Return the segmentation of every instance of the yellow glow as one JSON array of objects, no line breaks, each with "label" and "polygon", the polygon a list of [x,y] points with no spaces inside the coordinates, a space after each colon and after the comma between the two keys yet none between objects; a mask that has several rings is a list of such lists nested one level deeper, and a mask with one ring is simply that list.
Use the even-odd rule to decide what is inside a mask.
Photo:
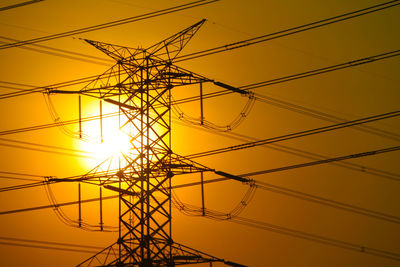
[{"label": "yellow glow", "polygon": [[100,159],[104,159],[110,157],[110,156],[117,157],[121,152],[125,153],[129,153],[130,147],[129,136],[118,129],[114,129],[106,124],[103,129],[103,139],[101,143],[96,143],[84,142],[82,146],[84,150],[94,153],[96,158]]},{"label": "yellow glow", "polygon": [[[108,158],[113,157],[114,159],[118,159],[122,153],[126,154],[130,152],[132,148],[129,135],[120,129],[118,116],[113,116],[104,118],[101,121],[97,120],[83,123],[82,128],[82,140],[79,144],[79,149],[91,153],[90,158],[85,158],[84,163],[88,168],[92,168],[96,166],[101,162]],[[117,107],[103,104],[103,115],[117,112]],[[95,105],[90,105],[90,115],[99,115],[99,108],[98,103]],[[110,166],[113,168],[118,168],[118,166]],[[114,162],[118,162],[118,160],[114,160]]]}]

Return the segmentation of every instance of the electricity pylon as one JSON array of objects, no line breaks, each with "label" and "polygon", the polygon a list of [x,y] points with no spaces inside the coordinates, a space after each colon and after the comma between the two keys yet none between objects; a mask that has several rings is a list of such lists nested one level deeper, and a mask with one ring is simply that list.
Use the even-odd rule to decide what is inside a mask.
[{"label": "electricity pylon", "polygon": [[[115,60],[116,64],[79,91],[50,90],[49,93],[74,93],[94,97],[118,106],[125,119],[120,127],[129,129],[130,141],[132,146],[130,153],[124,154],[118,170],[99,171],[101,165],[88,174],[76,180],[94,183],[119,193],[119,237],[116,243],[106,248],[82,263],[78,266],[170,266],[209,262],[221,262],[233,266],[244,266],[217,258],[174,242],[171,236],[171,180],[173,175],[209,171],[246,183],[247,179],[216,171],[173,153],[171,147],[171,91],[174,87],[207,82],[211,82],[240,93],[246,92],[212,80],[174,65],[173,61],[204,22],[203,20],[188,28],[146,49],[136,49],[89,40],[84,40]],[[105,161],[102,165],[110,164]]]}]

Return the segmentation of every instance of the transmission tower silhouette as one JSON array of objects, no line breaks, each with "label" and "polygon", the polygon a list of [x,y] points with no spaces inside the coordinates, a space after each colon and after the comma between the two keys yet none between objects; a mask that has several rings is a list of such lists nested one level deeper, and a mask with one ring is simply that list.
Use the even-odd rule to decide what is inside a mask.
[{"label": "transmission tower silhouette", "polygon": [[78,265],[79,266],[171,266],[201,263],[221,262],[230,266],[245,266],[215,257],[175,242],[171,235],[171,213],[172,203],[171,180],[175,175],[199,172],[210,171],[222,176],[242,182],[248,182],[250,180],[207,167],[174,153],[171,148],[171,90],[175,87],[194,84],[209,82],[241,94],[247,94],[247,92],[223,83],[217,82],[174,65],[173,61],[206,20],[203,20],[146,49],[137,49],[84,39],[85,41],[115,60],[116,64],[92,81],[80,91],[49,90],[49,93],[68,94],[78,94],[93,97],[118,106],[120,114],[125,118],[119,127],[129,134],[131,146],[129,153],[124,153],[118,160],[118,169],[112,168],[111,159],[104,161],[86,175],[76,179],[52,179],[58,181],[75,181],[95,184],[119,193],[119,237],[116,242]]}]

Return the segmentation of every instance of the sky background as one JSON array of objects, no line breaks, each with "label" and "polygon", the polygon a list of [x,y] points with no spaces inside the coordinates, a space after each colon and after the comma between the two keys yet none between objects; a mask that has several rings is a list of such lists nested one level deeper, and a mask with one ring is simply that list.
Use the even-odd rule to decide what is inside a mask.
[{"label": "sky background", "polygon": [[[26,49],[31,48],[51,51],[44,47],[26,46],[0,50],[0,91],[3,95],[26,87],[4,83],[9,82],[35,86],[44,86],[100,74],[113,64],[106,56],[80,39],[84,38],[132,47],[147,47],[205,18],[207,21],[183,50],[182,55],[270,33],[378,4],[384,1],[360,0],[248,1],[222,0],[208,5],[119,26],[39,43],[44,46],[76,52],[104,59],[95,59],[96,63],[52,55]],[[235,86],[242,86],[371,56],[400,49],[399,23],[400,7],[393,8],[286,37],[217,54],[181,62],[177,65],[209,78]],[[397,261],[274,232],[236,224],[230,221],[217,221],[206,218],[186,216],[173,209],[173,240],[220,258],[252,266],[398,266]],[[381,114],[398,110],[400,101],[400,62],[398,57],[320,75],[260,88],[254,92],[350,120]],[[400,254],[400,234],[399,223],[376,219],[258,188],[251,202],[239,216],[291,229],[367,247]],[[93,142],[98,139],[98,122],[83,124],[83,132],[92,138],[92,144],[73,138],[55,127],[47,129],[0,136],[0,187],[30,183],[3,177],[27,177],[10,175],[5,172],[62,177],[85,174],[105,157]],[[182,1],[87,0],[83,1],[46,0],[31,5],[0,11],[0,41],[8,42],[8,38],[25,40],[122,19],[186,3]],[[98,251],[116,241],[118,233],[92,232],[67,226],[59,220],[52,208],[0,216],[0,266],[74,266],[94,254],[69,251],[53,250],[6,245],[7,238],[15,238],[96,246],[90,251]],[[314,166],[251,177],[259,181],[399,217],[400,185],[398,181],[330,164]],[[174,119],[172,126],[172,149],[176,154],[185,155],[243,143],[237,137],[264,139],[334,124],[329,122],[256,101],[252,111],[237,128],[228,133],[208,130]],[[284,146],[329,157],[337,157],[400,145],[399,137],[390,139],[349,128],[277,143]],[[312,160],[268,147],[260,146],[253,148],[196,159],[200,163],[215,169],[235,174],[241,174],[307,162]],[[38,93],[0,100],[0,132],[55,122],[49,114],[44,95]],[[226,181],[205,185],[205,200],[207,208],[227,213],[241,201],[249,186],[234,181]],[[208,99],[204,103],[204,114],[206,119],[217,124],[229,124],[242,110],[248,99],[237,94]],[[27,189],[0,193],[0,212],[50,204],[43,186]],[[345,161],[351,163],[392,173],[392,177],[400,178],[399,151]],[[62,120],[78,119],[78,97],[68,95],[53,95],[51,100]],[[59,203],[78,200],[78,184],[60,183],[51,187]],[[174,190],[184,203],[201,205],[200,188],[196,186]],[[83,204],[82,213],[84,221],[91,224],[99,224],[99,203]],[[107,225],[117,225],[117,200],[106,200],[104,204],[104,220]],[[399,135],[400,119],[393,118],[367,124]],[[177,88],[173,93],[176,99],[199,95],[198,85]],[[83,116],[98,115],[98,102],[84,97]],[[197,118],[201,115],[199,101],[179,106],[186,113]],[[98,187],[82,184],[82,199],[98,197]],[[176,185],[200,180],[200,174],[173,177]],[[77,221],[78,206],[63,207],[66,215]],[[64,155],[18,148],[10,145],[44,149],[72,154]],[[202,87],[207,94],[221,89],[209,82]],[[66,148],[59,150],[18,143],[9,140]],[[105,121],[108,129],[117,128],[116,118]],[[22,1],[0,1],[0,8]],[[95,160],[82,157],[76,150],[84,151]],[[76,132],[78,125],[68,125],[66,129]],[[217,178],[215,174],[205,173],[205,179]],[[83,83],[66,89],[81,90]],[[107,113],[116,109],[105,105]],[[112,138],[105,134],[105,142],[111,142]],[[114,194],[104,190],[104,196]]]}]

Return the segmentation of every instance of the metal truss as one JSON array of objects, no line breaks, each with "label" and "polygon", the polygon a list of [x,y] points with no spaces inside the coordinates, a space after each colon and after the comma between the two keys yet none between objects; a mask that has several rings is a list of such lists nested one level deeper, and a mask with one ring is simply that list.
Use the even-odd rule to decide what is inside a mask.
[{"label": "metal truss", "polygon": [[[221,262],[233,266],[240,266],[184,246],[174,242],[171,236],[171,179],[173,175],[207,171],[212,171],[224,175],[228,174],[214,170],[173,153],[171,149],[171,91],[174,87],[213,81],[172,64],[174,59],[203,24],[205,19],[186,29],[146,49],[136,49],[89,40],[84,40],[116,61],[114,65],[79,91],[50,90],[49,93],[76,93],[100,99],[109,103],[117,105],[124,119],[119,127],[130,135],[131,151],[118,160],[119,169],[113,168],[112,158],[106,160],[84,176],[68,181],[79,181],[96,184],[119,193],[119,237],[117,242],[77,266],[170,266],[209,262]],[[231,175],[229,178],[242,180]]]}]

